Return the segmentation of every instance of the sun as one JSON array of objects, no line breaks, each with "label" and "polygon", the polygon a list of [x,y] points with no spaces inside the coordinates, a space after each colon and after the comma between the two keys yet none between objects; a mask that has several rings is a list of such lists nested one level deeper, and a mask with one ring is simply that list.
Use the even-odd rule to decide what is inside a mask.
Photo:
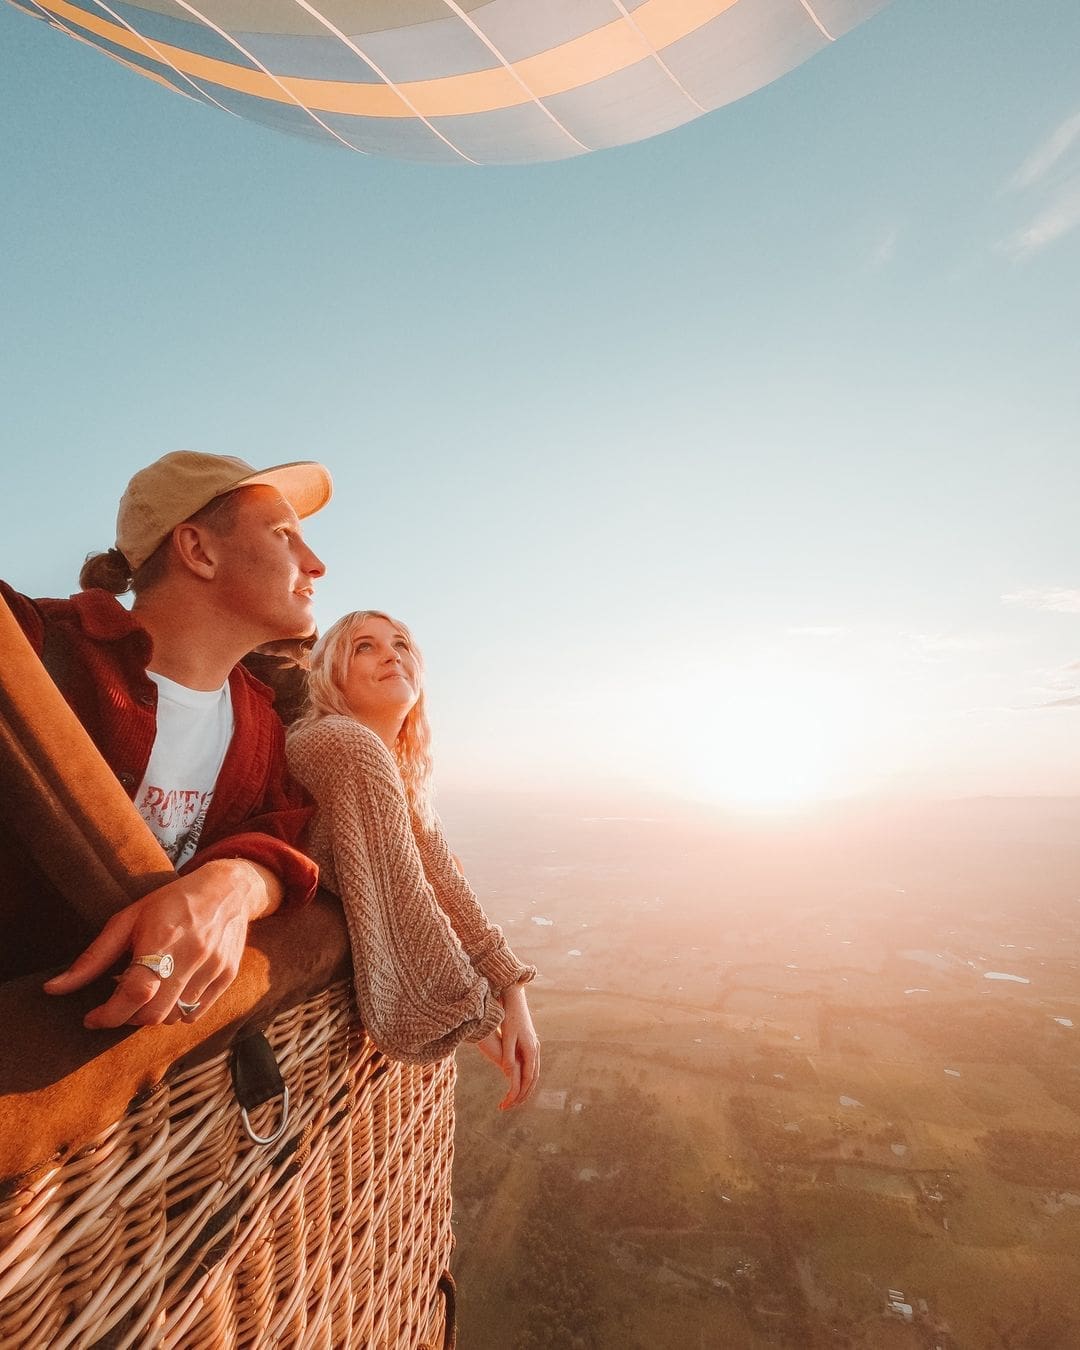
[{"label": "sun", "polygon": [[718,678],[711,699],[699,702],[679,752],[680,763],[673,768],[683,779],[683,790],[702,799],[727,804],[765,808],[809,804],[849,791],[853,756],[858,747],[861,706],[853,690],[821,675],[783,675],[772,673],[727,672]]}]

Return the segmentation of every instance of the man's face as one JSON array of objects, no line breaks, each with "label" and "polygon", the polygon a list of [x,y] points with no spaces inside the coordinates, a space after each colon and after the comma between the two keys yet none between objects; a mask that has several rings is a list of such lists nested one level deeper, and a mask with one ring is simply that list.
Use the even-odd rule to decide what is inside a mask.
[{"label": "man's face", "polygon": [[314,581],[325,573],[324,565],[303,540],[300,523],[293,508],[274,488],[262,485],[241,489],[233,528],[213,541],[218,566],[213,579],[222,609],[235,616],[238,626],[248,628],[255,639],[251,645],[275,639],[304,637],[315,629],[312,607]]}]

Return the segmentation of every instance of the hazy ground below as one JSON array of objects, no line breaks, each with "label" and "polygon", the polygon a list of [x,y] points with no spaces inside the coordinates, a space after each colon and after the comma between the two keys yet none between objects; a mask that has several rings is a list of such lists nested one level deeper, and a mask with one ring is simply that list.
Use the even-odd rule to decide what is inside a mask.
[{"label": "hazy ground below", "polygon": [[731,817],[663,802],[614,807],[462,799],[442,804],[449,831],[485,904],[520,953],[542,969],[531,999],[544,1045],[543,1092],[525,1111],[498,1114],[498,1075],[473,1052],[462,1051],[455,1183],[462,1350],[598,1347],[888,1346],[1067,1350],[1080,1342],[1080,801],[1038,800],[832,807],[807,817]]}]

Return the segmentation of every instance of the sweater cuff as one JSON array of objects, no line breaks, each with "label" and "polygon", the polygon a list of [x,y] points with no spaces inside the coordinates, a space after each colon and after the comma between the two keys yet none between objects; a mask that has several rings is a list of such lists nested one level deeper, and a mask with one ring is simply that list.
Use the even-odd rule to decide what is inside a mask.
[{"label": "sweater cuff", "polygon": [[279,877],[284,887],[282,908],[306,905],[314,897],[318,884],[318,868],[312,860],[298,850],[272,836],[260,833],[250,832],[227,837],[201,850],[180,870],[182,874],[194,869],[208,861],[225,858],[240,858],[262,865]]},{"label": "sweater cuff", "polygon": [[473,1042],[480,1041],[497,1029],[501,1025],[504,1015],[504,1010],[496,997],[489,997],[486,1001],[484,1016],[471,1028],[467,1032],[464,1039]]},{"label": "sweater cuff", "polygon": [[521,963],[503,939],[492,950],[477,958],[473,963],[475,969],[486,978],[493,991],[500,994],[507,988],[515,984],[528,982],[534,979],[537,973],[536,966]]},{"label": "sweater cuff", "polygon": [[369,1028],[365,1029],[375,1045],[389,1058],[405,1063],[428,1064],[452,1056],[462,1042],[476,1042],[482,1040],[501,1025],[504,1015],[504,1010],[494,992],[486,996],[483,1016],[455,1027],[437,1039],[426,1043],[403,1045],[395,1038],[386,1038]]}]

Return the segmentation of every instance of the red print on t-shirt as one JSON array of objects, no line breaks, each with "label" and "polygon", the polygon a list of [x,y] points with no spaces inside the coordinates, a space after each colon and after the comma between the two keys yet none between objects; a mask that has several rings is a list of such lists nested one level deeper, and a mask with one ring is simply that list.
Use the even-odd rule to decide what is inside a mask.
[{"label": "red print on t-shirt", "polygon": [[164,831],[175,832],[186,832],[205,808],[213,793],[190,789],[177,789],[167,790],[148,784],[139,805],[144,817]]},{"label": "red print on t-shirt", "polygon": [[184,855],[193,851],[201,834],[213,790],[201,791],[194,789],[167,789],[148,784],[139,799],[138,808],[174,864]]}]

